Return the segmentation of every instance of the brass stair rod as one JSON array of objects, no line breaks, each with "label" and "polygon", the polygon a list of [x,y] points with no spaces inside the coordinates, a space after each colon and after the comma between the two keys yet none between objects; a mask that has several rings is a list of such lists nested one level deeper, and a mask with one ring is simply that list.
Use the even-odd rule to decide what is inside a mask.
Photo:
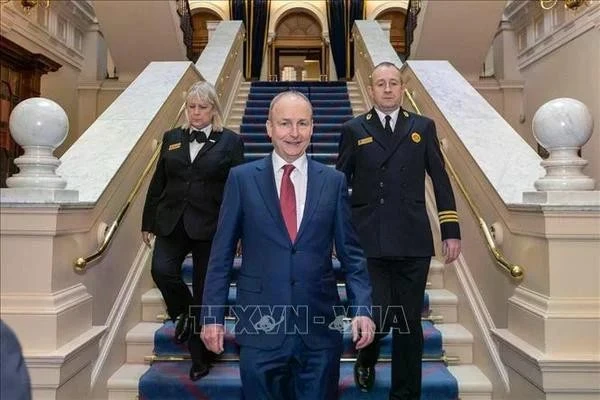
[{"label": "brass stair rod", "polygon": [[[519,281],[523,279],[524,271],[522,267],[507,260],[502,253],[496,246],[488,227],[486,223],[481,216],[478,209],[453,167],[452,164],[448,158],[444,149],[440,146],[443,158],[449,171],[466,201],[471,211],[477,220],[481,230],[485,238],[488,249],[498,265],[514,279]],[[404,92],[417,114],[422,115],[422,114],[411,94],[406,88]]]},{"label": "brass stair rod", "polygon": [[[103,241],[96,251],[92,254],[84,257],[77,258],[74,262],[74,268],[76,272],[82,273],[86,271],[88,264],[100,258],[111,243],[120,224],[148,174],[154,165],[160,154],[161,148],[161,144],[159,144],[155,150],[150,160],[128,197],[126,202],[122,207],[117,216],[105,234]],[[185,102],[181,107],[174,122],[171,126],[171,129],[176,126],[185,108]]]}]

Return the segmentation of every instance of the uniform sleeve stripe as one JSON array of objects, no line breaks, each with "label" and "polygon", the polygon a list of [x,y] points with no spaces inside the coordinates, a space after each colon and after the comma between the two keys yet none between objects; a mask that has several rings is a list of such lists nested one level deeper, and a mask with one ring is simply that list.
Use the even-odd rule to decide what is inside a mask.
[{"label": "uniform sleeve stripe", "polygon": [[449,216],[456,216],[457,214],[457,212],[455,211],[442,211],[437,214],[440,216],[448,215]]},{"label": "uniform sleeve stripe", "polygon": [[448,218],[446,219],[440,219],[439,223],[441,224],[444,223],[454,222],[458,223],[459,222],[458,218]]},{"label": "uniform sleeve stripe", "polygon": [[440,216],[439,218],[440,220],[445,219],[458,219],[458,216],[456,215],[446,215],[444,216]]}]

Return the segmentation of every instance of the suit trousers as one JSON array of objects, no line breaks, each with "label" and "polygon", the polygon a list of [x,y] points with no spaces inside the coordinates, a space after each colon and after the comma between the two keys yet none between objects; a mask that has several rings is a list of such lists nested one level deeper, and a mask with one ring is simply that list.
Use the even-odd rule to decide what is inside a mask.
[{"label": "suit trousers", "polygon": [[358,361],[362,366],[374,366],[379,356],[379,341],[392,330],[392,373],[390,399],[397,400],[420,400],[423,345],[423,335],[421,323],[421,319],[426,283],[429,271],[430,257],[399,257],[397,258],[368,258],[368,267],[372,286],[373,314],[373,319],[377,327],[377,333],[373,342],[359,352]]},{"label": "suit trousers", "polygon": [[248,346],[240,346],[240,370],[244,400],[333,400],[338,398],[338,386],[340,367],[341,347],[318,349],[311,349],[307,347],[300,336],[296,334],[291,334],[286,336],[280,348],[269,350],[260,349]]},{"label": "suit trousers", "polygon": [[[212,241],[195,240],[189,237],[185,229],[182,216],[169,236],[157,236],[153,253],[151,273],[155,283],[161,292],[166,304],[169,316],[173,321],[179,314],[189,314],[194,320],[194,331],[189,341],[190,352],[193,360],[197,362],[207,361],[208,352],[199,336],[201,328],[199,324],[200,319],[195,317],[199,312],[199,308],[193,308],[201,305],[207,267]],[[182,263],[191,250],[193,263],[192,295],[182,277]]]}]

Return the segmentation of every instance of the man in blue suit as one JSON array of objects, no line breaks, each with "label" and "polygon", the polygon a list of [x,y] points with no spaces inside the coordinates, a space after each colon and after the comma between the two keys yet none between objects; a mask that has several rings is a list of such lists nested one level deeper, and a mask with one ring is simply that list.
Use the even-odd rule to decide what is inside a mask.
[{"label": "man in blue suit", "polygon": [[[328,400],[337,398],[342,336],[337,323],[348,310],[353,317],[351,327],[356,349],[363,348],[373,340],[374,324],[368,315],[371,304],[371,289],[364,256],[351,222],[347,185],[343,173],[307,158],[306,152],[312,133],[312,108],[307,98],[300,93],[291,91],[279,94],[271,102],[266,128],[275,151],[264,159],[233,168],[226,183],[224,196],[207,272],[202,315],[204,319],[202,337],[208,349],[216,353],[224,351],[224,315],[237,240],[242,240],[243,260],[237,283],[237,306],[232,309],[237,318],[236,339],[240,347],[240,370],[245,399]],[[331,258],[333,242],[345,274],[347,292],[351,307],[345,311],[340,303]]]},{"label": "man in blue suit", "polygon": [[0,319],[0,399],[13,400],[31,400],[31,387],[29,374],[23,356],[19,342],[14,332]]}]

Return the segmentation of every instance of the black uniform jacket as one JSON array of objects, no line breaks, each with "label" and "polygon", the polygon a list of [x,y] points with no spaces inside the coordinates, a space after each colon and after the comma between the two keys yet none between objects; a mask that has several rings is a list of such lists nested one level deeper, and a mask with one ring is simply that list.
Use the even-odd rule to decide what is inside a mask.
[{"label": "black uniform jacket", "polygon": [[461,238],[453,193],[440,150],[434,122],[430,119],[400,109],[393,134],[386,133],[376,112],[372,110],[345,123],[342,127],[337,168],[345,173],[352,190],[351,202],[353,220],[367,257],[421,257],[432,256],[434,252],[432,234],[425,206],[425,173],[431,177],[435,194],[443,240],[450,238]]},{"label": "black uniform jacket", "polygon": [[171,233],[182,215],[185,229],[189,237],[196,240],[211,240],[215,233],[225,182],[231,168],[243,162],[243,143],[240,136],[228,129],[218,132],[213,131],[193,162],[190,158],[189,141],[189,131],[181,128],[176,128],[165,133],[163,138],[160,156],[158,160],[155,172],[148,189],[142,220],[142,231],[149,231],[158,236],[166,236]]}]

